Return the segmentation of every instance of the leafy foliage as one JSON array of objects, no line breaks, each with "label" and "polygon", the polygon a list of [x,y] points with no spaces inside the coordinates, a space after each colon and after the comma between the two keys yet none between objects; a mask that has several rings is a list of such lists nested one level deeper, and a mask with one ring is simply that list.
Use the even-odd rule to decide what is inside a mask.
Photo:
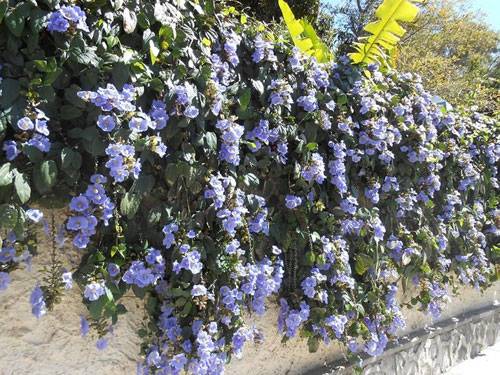
[{"label": "leafy foliage", "polygon": [[[228,359],[241,356],[244,343],[262,336],[246,323],[246,313],[264,314],[269,304],[280,301],[278,328],[286,341],[299,334],[307,338],[310,351],[335,338],[349,347],[350,356],[379,355],[404,324],[403,306],[414,307],[438,316],[450,293],[463,283],[486,289],[496,277],[495,264],[498,258],[498,129],[493,119],[475,113],[450,110],[435,101],[415,75],[381,71],[371,64],[365,72],[343,56],[334,63],[321,63],[286,43],[286,34],[213,1],[144,2],[88,1],[80,8],[58,0],[10,2],[0,26],[1,95],[0,104],[0,228],[2,236],[0,290],[8,286],[10,270],[37,257],[32,239],[48,208],[63,207],[65,224],[57,234],[57,243],[69,242],[85,255],[81,265],[72,271],[89,311],[81,321],[81,335],[96,334],[98,348],[104,348],[111,327],[126,310],[121,302],[127,291],[145,300],[149,323],[139,331],[145,339],[143,370],[155,373],[222,373]],[[52,266],[30,297],[33,314],[42,317],[72,280],[53,251]],[[411,288],[415,296],[408,304],[395,298],[399,287]]]}]

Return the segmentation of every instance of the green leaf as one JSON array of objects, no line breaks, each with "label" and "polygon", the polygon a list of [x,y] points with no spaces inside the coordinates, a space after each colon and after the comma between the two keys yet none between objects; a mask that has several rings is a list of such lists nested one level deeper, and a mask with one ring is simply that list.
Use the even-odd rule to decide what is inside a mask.
[{"label": "green leaf", "polygon": [[3,186],[7,186],[11,184],[13,180],[13,174],[11,170],[11,163],[4,163],[0,168],[0,187]]},{"label": "green leaf", "polygon": [[306,149],[310,151],[314,151],[318,149],[318,144],[314,142],[313,142],[306,144]]},{"label": "green leaf", "polygon": [[26,15],[24,13],[24,7],[20,6],[15,8],[13,12],[7,14],[5,18],[5,22],[10,32],[15,36],[19,38],[21,37],[24,29],[25,23],[25,19]]},{"label": "green leaf", "polygon": [[1,2],[0,3],[0,24],[2,23],[4,16],[8,7],[8,1],[3,1]]},{"label": "green leaf", "polygon": [[206,132],[204,136],[204,142],[207,148],[212,151],[216,151],[217,149],[217,137],[215,133],[211,132]]},{"label": "green leaf", "polygon": [[248,107],[250,103],[251,97],[251,92],[250,88],[245,88],[243,92],[239,98],[239,103],[242,111],[245,111]]},{"label": "green leaf", "polygon": [[61,167],[63,171],[69,174],[74,174],[74,172],[79,170],[82,164],[82,158],[79,152],[75,151],[70,148],[66,147],[61,150]]},{"label": "green leaf", "polygon": [[33,180],[35,187],[40,194],[45,194],[49,192],[55,184],[57,180],[58,170],[55,161],[51,160],[47,160],[36,165],[33,171]]},{"label": "green leaf", "polygon": [[315,264],[315,254],[311,251],[307,251],[305,255],[305,264],[309,266],[311,266]]},{"label": "green leaf", "polygon": [[141,195],[145,195],[149,194],[152,190],[154,186],[155,182],[155,178],[151,175],[141,174],[137,180],[135,180],[130,190],[131,193],[135,193]]},{"label": "green leaf", "polygon": [[15,80],[7,78],[1,81],[0,86],[2,94],[0,97],[0,106],[4,108],[9,108],[13,102],[18,98],[20,90],[20,84],[19,80]]},{"label": "green leaf", "polygon": [[319,339],[316,337],[309,337],[308,342],[308,348],[310,353],[316,353],[319,347]]},{"label": "green leaf", "polygon": [[252,79],[252,85],[254,89],[258,92],[259,92],[260,95],[264,94],[265,90],[264,85],[261,81]]},{"label": "green leaf", "polygon": [[63,105],[60,109],[60,118],[63,120],[71,120],[79,117],[82,115],[82,111],[78,108],[77,108],[72,105]]},{"label": "green leaf", "polygon": [[107,302],[107,297],[106,299],[103,295],[98,300],[90,302],[88,306],[89,311],[91,316],[94,320],[99,320],[101,316],[103,309]]},{"label": "green leaf", "polygon": [[355,266],[355,270],[359,275],[363,275],[370,267],[373,263],[373,259],[369,256],[365,254],[358,254],[356,257]]},{"label": "green leaf", "polygon": [[1,205],[0,206],[0,228],[7,229],[12,229],[17,225],[18,221],[19,214],[18,211],[14,205],[10,204],[3,204]]},{"label": "green leaf", "polygon": [[127,192],[121,201],[120,206],[120,210],[122,214],[126,216],[130,219],[134,217],[138,210],[141,202],[141,198],[140,195],[134,193],[128,192]]},{"label": "green leaf", "polygon": [[31,194],[31,189],[25,175],[23,173],[19,173],[16,169],[14,172],[15,176],[15,179],[14,184],[17,195],[22,204],[24,204],[29,201]]},{"label": "green leaf", "polygon": [[151,62],[154,65],[156,63],[158,55],[159,55],[160,51],[159,47],[157,45],[154,40],[150,40],[149,43],[149,51]]}]

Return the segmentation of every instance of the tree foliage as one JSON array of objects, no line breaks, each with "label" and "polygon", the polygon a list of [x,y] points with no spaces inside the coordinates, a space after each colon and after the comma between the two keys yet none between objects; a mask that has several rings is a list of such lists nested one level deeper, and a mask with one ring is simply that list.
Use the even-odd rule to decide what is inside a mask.
[{"label": "tree foliage", "polygon": [[[397,69],[404,71],[418,73],[428,89],[455,105],[462,106],[476,106],[479,111],[493,115],[499,112],[499,99],[498,95],[500,74],[498,51],[499,35],[487,24],[481,14],[470,9],[470,0],[430,0],[419,5],[422,10],[414,23],[406,26],[408,32],[403,38],[394,56]],[[372,20],[376,9],[381,4],[381,0],[346,0],[337,4],[323,7],[322,13],[330,16],[335,30],[334,44],[337,46],[337,55],[351,51],[353,41],[363,34],[363,26]]]},{"label": "tree foliage", "polygon": [[499,112],[498,80],[500,79],[498,53],[500,34],[486,24],[482,15],[468,9],[466,1],[434,0],[426,4],[421,15],[415,24],[409,26],[409,33],[405,36],[397,58],[397,65],[400,70],[414,72],[421,75],[424,83],[429,90],[444,98],[454,105],[467,106],[477,105],[480,111],[492,114]]}]

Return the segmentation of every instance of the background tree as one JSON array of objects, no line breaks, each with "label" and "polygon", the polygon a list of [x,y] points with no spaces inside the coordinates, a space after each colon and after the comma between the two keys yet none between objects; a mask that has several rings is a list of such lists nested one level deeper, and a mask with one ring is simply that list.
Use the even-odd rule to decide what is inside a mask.
[{"label": "background tree", "polygon": [[498,51],[500,35],[487,24],[481,14],[470,10],[467,1],[433,0],[426,3],[420,16],[415,23],[407,26],[408,32],[404,38],[396,56],[396,62],[399,70],[417,73],[421,75],[427,89],[444,98],[452,104],[458,106],[472,106],[477,105],[479,111],[491,114],[498,113],[499,109],[498,83],[500,78],[500,72]]},{"label": "background tree", "polygon": [[[397,68],[402,71],[418,73],[422,77],[425,87],[456,106],[477,106],[479,111],[492,115],[499,113],[500,63],[498,52],[499,35],[486,23],[483,14],[471,10],[469,0],[429,0],[420,5],[422,10],[415,23],[405,25],[408,32],[403,38],[396,52],[395,60]],[[336,30],[334,41],[337,51],[337,56],[351,51],[353,41],[363,34],[363,27],[374,19],[374,12],[383,0],[343,0],[322,7],[321,13],[331,15],[333,26]]]}]

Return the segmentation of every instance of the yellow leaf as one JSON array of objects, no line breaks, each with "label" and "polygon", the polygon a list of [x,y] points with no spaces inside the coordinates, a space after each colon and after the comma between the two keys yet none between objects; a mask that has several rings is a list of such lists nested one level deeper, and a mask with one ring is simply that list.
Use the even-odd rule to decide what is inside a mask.
[{"label": "yellow leaf", "polygon": [[395,47],[406,31],[398,22],[413,22],[418,14],[419,8],[413,3],[420,2],[420,0],[385,0],[377,9],[375,13],[377,20],[366,25],[363,29],[372,35],[368,37],[362,37],[355,45],[356,52],[350,54],[351,59],[355,64],[362,63],[370,63],[378,61],[388,64],[387,56]]},{"label": "yellow leaf", "polygon": [[326,62],[330,61],[332,56],[328,48],[317,35],[313,27],[305,19],[297,20],[288,4],[283,0],[278,0],[278,4],[281,10],[284,20],[294,44],[304,53],[311,56],[314,56],[318,62]]}]

